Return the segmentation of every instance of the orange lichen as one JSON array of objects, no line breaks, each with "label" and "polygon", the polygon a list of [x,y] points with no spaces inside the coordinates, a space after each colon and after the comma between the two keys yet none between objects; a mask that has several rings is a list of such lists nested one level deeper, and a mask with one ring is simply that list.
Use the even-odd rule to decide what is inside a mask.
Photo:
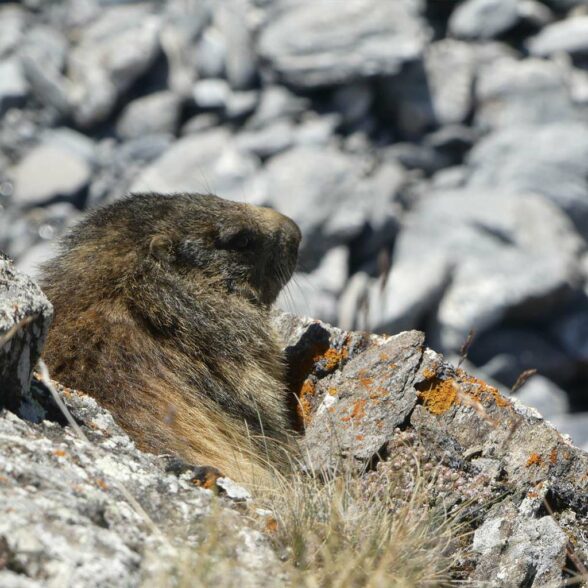
[{"label": "orange lichen", "polygon": [[551,452],[550,453],[550,458],[549,456],[550,462],[553,465],[557,464],[558,454],[557,448],[553,448]]},{"label": "orange lichen", "polygon": [[297,412],[303,423],[308,423],[312,409],[311,397],[316,393],[316,384],[309,378],[304,381],[300,390],[297,408]]},{"label": "orange lichen", "polygon": [[350,414],[346,416],[341,419],[343,422],[347,422],[351,420],[358,420],[362,419],[365,415],[365,408],[367,400],[365,399],[359,399],[355,401]]},{"label": "orange lichen", "polygon": [[423,402],[423,404],[432,414],[439,415],[447,412],[456,401],[457,397],[457,387],[452,379],[444,380],[435,377],[425,382],[426,388],[421,384],[419,388],[418,398]]},{"label": "orange lichen", "polygon": [[543,462],[543,458],[537,453],[532,453],[527,461],[527,462],[526,466],[529,467],[533,465],[535,465],[540,466]]},{"label": "orange lichen", "polygon": [[364,439],[364,435],[363,434],[360,434],[356,435],[355,439],[359,441],[362,441]]},{"label": "orange lichen", "polygon": [[278,528],[278,524],[277,520],[273,517],[269,517],[267,520],[265,527],[266,532],[270,534],[274,534],[277,532]]},{"label": "orange lichen", "polygon": [[65,457],[67,454],[67,452],[61,449],[57,449],[57,450],[52,451],[53,455],[57,457]]},{"label": "orange lichen", "polygon": [[329,387],[327,391],[328,394],[332,396],[336,396],[338,393],[338,391],[336,387]]},{"label": "orange lichen", "polygon": [[364,387],[368,388],[372,386],[373,382],[373,378],[367,377],[363,377],[359,379],[360,384]]},{"label": "orange lichen", "polygon": [[109,489],[109,485],[102,479],[101,478],[97,478],[95,481],[96,485],[101,489],[103,490],[107,490]]},{"label": "orange lichen", "polygon": [[348,358],[349,354],[347,349],[344,345],[340,350],[333,348],[329,348],[322,354],[317,355],[312,358],[315,364],[324,361],[324,369],[328,372],[332,371],[338,367],[342,362]]},{"label": "orange lichen", "polygon": [[458,369],[456,373],[459,375],[462,381],[471,385],[472,386],[468,392],[471,396],[480,401],[488,397],[492,397],[497,407],[504,408],[510,406],[512,403],[499,393],[497,389],[489,385],[482,380],[468,374],[463,369]]}]

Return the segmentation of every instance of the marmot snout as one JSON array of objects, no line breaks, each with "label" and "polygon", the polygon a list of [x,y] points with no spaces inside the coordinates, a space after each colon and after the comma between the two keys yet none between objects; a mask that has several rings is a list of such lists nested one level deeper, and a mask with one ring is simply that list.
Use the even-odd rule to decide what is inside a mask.
[{"label": "marmot snout", "polygon": [[143,449],[159,453],[173,453],[192,463],[212,465],[241,482],[258,477],[263,461],[281,462],[290,427],[282,354],[269,323],[269,307],[294,272],[301,235],[296,223],[276,211],[221,199],[211,195],[185,194],[172,195],[136,194],[92,213],[63,240],[61,254],[45,268],[43,285],[56,311],[45,349],[45,358],[55,378],[65,385],[85,391],[102,402]]}]

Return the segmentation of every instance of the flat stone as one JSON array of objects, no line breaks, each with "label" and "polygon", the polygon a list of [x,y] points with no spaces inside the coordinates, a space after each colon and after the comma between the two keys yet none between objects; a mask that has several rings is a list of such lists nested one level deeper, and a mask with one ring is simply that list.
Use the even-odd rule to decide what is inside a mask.
[{"label": "flat stone", "polygon": [[454,36],[469,39],[492,39],[506,32],[516,24],[519,18],[517,7],[518,0],[467,0],[456,8],[449,20],[449,30]]},{"label": "flat stone", "polygon": [[170,91],[161,91],[143,97],[130,102],[123,110],[117,122],[116,129],[118,135],[124,139],[132,139],[147,135],[158,134],[174,134],[178,125],[181,103],[180,98]]},{"label": "flat stone", "polygon": [[26,80],[20,63],[16,59],[11,59],[0,62],[0,117],[10,108],[22,105],[28,94],[29,90],[29,86]]},{"label": "flat stone", "polygon": [[528,41],[528,47],[531,54],[540,57],[544,57],[556,54],[562,52],[574,55],[584,54],[588,54],[588,16],[579,15],[551,24],[546,27],[537,35]]},{"label": "flat stone", "polygon": [[89,183],[91,176],[91,168],[83,158],[76,155],[66,148],[53,144],[41,144],[26,155],[11,172],[14,179],[14,201],[21,206],[29,206],[50,201],[57,198],[64,198],[71,199],[77,196]]},{"label": "flat stone", "polygon": [[280,2],[275,14],[271,14],[259,38],[258,51],[277,75],[289,84],[306,88],[346,83],[361,78],[396,73],[403,63],[417,58],[421,53],[430,33],[418,14],[417,2],[402,0],[391,2],[381,2],[377,0],[357,0],[340,4],[334,12],[331,0],[318,0],[310,4]]}]

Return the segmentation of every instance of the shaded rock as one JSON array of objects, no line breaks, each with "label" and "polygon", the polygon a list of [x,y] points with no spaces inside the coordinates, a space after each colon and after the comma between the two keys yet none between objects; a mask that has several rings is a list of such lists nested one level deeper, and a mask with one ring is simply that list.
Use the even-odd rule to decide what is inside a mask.
[{"label": "shaded rock", "polygon": [[51,305],[38,286],[29,278],[15,269],[11,261],[0,254],[0,408],[23,412],[33,410],[31,404],[30,387],[33,370],[39,357],[51,321],[53,310]]},{"label": "shaded rock", "polygon": [[68,74],[74,86],[73,91],[74,113],[77,123],[82,126],[90,126],[107,118],[111,113],[119,96],[131,86],[133,82],[149,68],[159,53],[159,32],[161,25],[160,18],[151,14],[149,5],[140,4],[131,6],[118,6],[105,8],[98,19],[82,31],[80,43],[74,47],[69,55],[68,66]]},{"label": "shaded rock", "polygon": [[174,134],[176,130],[179,119],[181,105],[180,100],[174,93],[167,91],[160,91],[132,101],[124,108],[117,122],[116,129],[118,135],[124,139],[131,139],[153,134]]},{"label": "shaded rock", "polygon": [[275,14],[270,13],[267,23],[261,31],[258,48],[259,53],[273,71],[288,84],[305,88],[346,83],[359,78],[396,73],[402,64],[419,56],[429,35],[427,28],[418,15],[418,3],[407,0],[395,2],[380,2],[376,0],[362,0],[358,2],[341,4],[334,12],[332,3],[328,0],[320,0],[307,5],[282,2],[276,8]]},{"label": "shaded rock", "polygon": [[449,23],[449,30],[454,36],[469,39],[492,39],[508,31],[518,22],[519,18],[517,7],[518,0],[467,0],[458,6],[451,16]]},{"label": "shaded rock", "polygon": [[470,171],[468,186],[478,189],[489,189],[495,191],[529,191],[545,195],[568,214],[584,236],[588,235],[588,130],[580,123],[555,123],[542,126],[517,126],[501,129],[478,142],[471,152],[468,160]]},{"label": "shaded rock", "polygon": [[569,74],[561,65],[553,62],[536,59],[517,60],[505,58],[484,69],[480,75],[476,88],[477,107],[475,117],[476,124],[484,128],[494,128],[499,127],[508,128],[520,125],[547,124],[577,120],[580,116],[577,106],[573,103],[567,81]]},{"label": "shaded rock", "polygon": [[29,87],[19,62],[13,59],[0,62],[0,117],[10,108],[22,105],[28,95]]},{"label": "shaded rock", "polygon": [[263,88],[256,111],[247,123],[247,128],[259,128],[274,122],[278,119],[288,118],[287,119],[300,117],[310,106],[309,102],[305,99],[294,94],[285,88],[277,85],[270,85]]},{"label": "shaded rock", "polygon": [[[569,403],[567,395],[563,390],[542,375],[536,374],[529,379],[516,393],[515,397],[524,404],[538,410],[542,417],[551,421],[555,417],[566,414],[569,410]],[[559,428],[560,432],[566,432]],[[577,441],[576,444],[581,445]]]},{"label": "shaded rock", "polygon": [[528,328],[503,327],[475,337],[469,351],[468,356],[484,373],[510,387],[514,385],[520,375],[527,370],[536,368],[542,376],[561,382],[569,382],[576,373],[575,361],[544,334]]},{"label": "shaded rock", "polygon": [[241,151],[233,144],[230,133],[221,128],[188,136],[178,140],[159,158],[146,168],[132,184],[131,191],[135,192],[148,191],[171,192],[211,192],[221,194],[225,197],[239,200],[244,199],[251,202],[255,195],[253,180],[258,167],[258,159]]},{"label": "shaded rock", "polygon": [[86,161],[68,150],[57,145],[45,144],[35,148],[11,171],[14,179],[14,199],[20,206],[28,206],[50,201],[59,197],[73,199],[87,186],[91,176],[91,169]]},{"label": "shaded rock", "polygon": [[531,54],[536,56],[543,57],[563,52],[573,54],[588,54],[588,16],[577,16],[551,24],[546,27],[537,35],[528,41],[528,47]]},{"label": "shaded rock", "polygon": [[549,419],[555,427],[562,433],[569,435],[573,443],[588,452],[588,412],[580,412],[575,414],[555,415]]},{"label": "shaded rock", "polygon": [[583,362],[588,361],[588,324],[587,303],[584,299],[579,308],[571,310],[563,316],[553,325],[551,330],[556,339],[569,356]]}]

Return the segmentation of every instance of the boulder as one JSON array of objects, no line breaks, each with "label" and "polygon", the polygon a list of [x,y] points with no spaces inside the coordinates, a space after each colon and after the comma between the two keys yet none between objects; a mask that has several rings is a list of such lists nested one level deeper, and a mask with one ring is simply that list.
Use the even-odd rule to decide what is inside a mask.
[{"label": "boulder", "polygon": [[396,73],[404,63],[419,57],[430,34],[426,25],[420,18],[419,9],[420,2],[416,0],[400,0],[393,2],[381,2],[377,0],[363,0],[339,4],[334,11],[331,0],[318,0],[309,4],[282,1],[268,14],[267,21],[260,34],[258,48],[261,58],[267,62],[269,69],[288,84],[303,88],[310,88],[350,82],[358,79]]}]

